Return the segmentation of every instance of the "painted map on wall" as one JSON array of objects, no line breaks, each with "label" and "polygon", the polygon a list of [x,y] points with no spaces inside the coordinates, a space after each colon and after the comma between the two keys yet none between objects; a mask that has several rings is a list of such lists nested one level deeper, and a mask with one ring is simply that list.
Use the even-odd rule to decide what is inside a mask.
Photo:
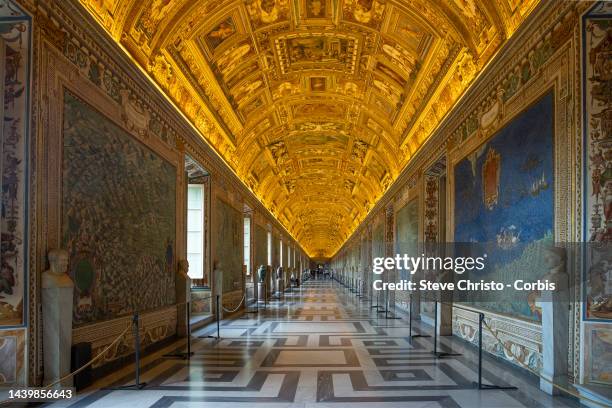
[{"label": "painted map on wall", "polygon": [[374,227],[372,234],[372,257],[385,257],[384,229],[384,223],[381,223]]},{"label": "painted map on wall", "polygon": [[284,271],[286,272],[290,262],[290,253],[292,250],[289,244],[290,243],[284,242],[283,245],[283,256],[284,260],[283,261]]},{"label": "painted map on wall", "polygon": [[135,310],[144,311],[172,304],[176,298],[174,289],[176,205],[176,168],[136,140],[126,132],[88,105],[66,92],[64,98],[62,198],[62,242],[70,254],[70,273],[75,283],[73,320],[75,325],[110,319],[130,313]]},{"label": "painted map on wall", "polygon": [[[486,143],[458,163],[454,169],[455,194],[454,201],[455,227],[454,240],[460,243],[487,243],[493,250],[489,255],[487,273],[469,278],[511,282],[519,278],[534,281],[546,273],[540,254],[542,244],[552,242],[554,221],[553,164],[553,93],[548,93],[536,103],[515,118]],[[535,303],[536,293],[512,291],[495,292],[495,301],[481,301],[487,292],[471,293],[468,303],[497,312],[533,320],[540,320],[540,312]]]},{"label": "painted map on wall", "polygon": [[274,234],[273,239],[273,246],[272,250],[273,258],[273,264],[272,266],[274,270],[279,266],[280,266],[280,238]]},{"label": "painted map on wall", "polygon": [[[418,200],[413,199],[400,209],[396,215],[396,253],[401,254],[407,254],[410,256],[420,256],[418,249],[419,236],[418,233]],[[400,279],[410,279],[410,274],[404,270],[399,270],[400,274]]]},{"label": "painted map on wall", "polygon": [[236,291],[242,288],[243,249],[241,235],[243,234],[242,213],[238,211],[230,205],[220,199],[216,199],[216,216],[212,220],[218,224],[217,235],[214,239],[216,253],[214,258],[222,263],[223,279],[223,293]]},{"label": "painted map on wall", "polygon": [[264,228],[257,224],[255,224],[255,235],[254,239],[255,245],[255,271],[257,271],[257,268],[261,265],[267,266],[268,262],[268,247],[267,232]]}]

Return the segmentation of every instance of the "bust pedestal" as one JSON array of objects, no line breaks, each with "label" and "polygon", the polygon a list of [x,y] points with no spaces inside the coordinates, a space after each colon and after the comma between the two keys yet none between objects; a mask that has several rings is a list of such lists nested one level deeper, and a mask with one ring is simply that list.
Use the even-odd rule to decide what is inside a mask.
[{"label": "bust pedestal", "polygon": [[[61,279],[59,284],[51,279],[47,279],[43,276],[42,301],[43,313],[44,385],[52,383],[70,373],[70,367],[72,336],[73,284],[69,277],[65,274],[65,279]],[[55,387],[71,387],[73,382],[70,377]]]},{"label": "bust pedestal", "polygon": [[282,294],[283,290],[283,279],[281,278],[277,278],[276,281],[276,293],[279,297]]},{"label": "bust pedestal", "polygon": [[568,367],[567,360],[569,340],[569,315],[567,285],[568,279],[568,275],[564,273],[549,276],[549,282],[555,282],[556,286],[556,290],[552,291],[544,291],[540,297],[542,312],[542,344],[543,364],[541,374],[542,377],[548,380],[540,379],[540,389],[550,395],[555,395],[559,394],[559,390],[552,385],[549,381],[562,386],[567,385],[567,371]]}]

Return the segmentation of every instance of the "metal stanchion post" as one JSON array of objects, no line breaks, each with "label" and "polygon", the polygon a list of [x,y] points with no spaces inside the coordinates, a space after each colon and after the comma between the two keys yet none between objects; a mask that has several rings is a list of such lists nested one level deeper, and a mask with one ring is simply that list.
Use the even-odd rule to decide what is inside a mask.
[{"label": "metal stanchion post", "polygon": [[432,336],[422,334],[420,328],[418,334],[412,334],[412,330],[413,312],[413,297],[414,296],[410,295],[409,314],[409,333],[411,340],[412,338],[425,337],[430,337]]},{"label": "metal stanchion post", "polygon": [[383,294],[383,306],[381,306],[378,308],[377,313],[385,313],[385,317],[386,316],[387,310],[387,303],[388,303],[387,299],[387,295],[388,289],[385,289],[384,293]]},{"label": "metal stanchion post", "polygon": [[455,356],[461,356],[461,354],[459,353],[437,352],[437,345],[438,335],[437,331],[438,321],[438,302],[436,299],[435,304],[435,309],[434,314],[435,312],[434,321],[434,349],[433,354],[437,357],[439,358]]},{"label": "metal stanchion post", "polygon": [[436,355],[437,353],[437,324],[438,320],[437,305],[437,301],[435,302],[434,315],[434,340],[433,338],[434,344],[434,349],[433,354]]},{"label": "metal stanchion post", "polygon": [[256,287],[254,283],[253,285],[253,299],[255,300],[256,310],[252,310],[249,308],[248,301],[248,287],[246,288],[245,293],[245,315],[248,314],[257,314],[258,312],[258,301],[256,293]]},{"label": "metal stanchion post", "polygon": [[478,388],[481,389],[482,387],[482,327],[483,329],[482,324],[484,318],[484,314],[483,313],[479,313],[479,340],[478,361]]},{"label": "metal stanchion post", "polygon": [[191,339],[190,316],[190,302],[186,302],[185,305],[187,309],[186,312],[187,319],[186,323],[187,337],[187,352],[180,352],[168,354],[163,355],[163,357],[172,358],[191,359],[190,358],[193,354],[191,351]]},{"label": "metal stanchion post", "polygon": [[380,307],[379,304],[380,290],[376,290],[376,305],[371,306],[370,308],[373,309],[377,309],[377,312]]},{"label": "metal stanchion post", "polygon": [[134,315],[135,349],[135,386],[140,386],[140,349],[139,326],[139,317],[137,311]]},{"label": "metal stanchion post", "polygon": [[190,302],[187,302],[187,353],[188,359],[194,354],[191,350],[191,330],[190,321],[191,313]]},{"label": "metal stanchion post", "polygon": [[215,314],[217,330],[217,336],[208,335],[206,336],[198,336],[201,338],[207,338],[220,339],[220,295],[216,295],[216,305]]},{"label": "metal stanchion post", "polygon": [[216,321],[217,325],[217,338],[220,338],[220,297],[218,294],[216,297],[216,305],[217,317]]},{"label": "metal stanchion post", "polygon": [[146,382],[140,383],[140,348],[139,325],[139,315],[137,311],[134,313],[132,321],[134,329],[134,336],[135,358],[135,383],[130,385],[121,386],[108,388],[106,389],[129,390],[140,390],[146,386]]},{"label": "metal stanchion post", "polygon": [[482,384],[482,367],[483,349],[482,338],[484,317],[484,313],[479,312],[479,326],[478,349],[478,381],[473,383],[474,386],[480,390],[515,390],[519,388],[512,386],[501,386],[486,384]]},{"label": "metal stanchion post", "polygon": [[[390,316],[389,316],[391,300],[390,299],[390,293],[387,289],[386,293],[386,297],[385,314],[385,319],[394,320],[400,320],[401,318],[394,315]],[[395,309],[395,304],[394,306],[394,311]]]}]

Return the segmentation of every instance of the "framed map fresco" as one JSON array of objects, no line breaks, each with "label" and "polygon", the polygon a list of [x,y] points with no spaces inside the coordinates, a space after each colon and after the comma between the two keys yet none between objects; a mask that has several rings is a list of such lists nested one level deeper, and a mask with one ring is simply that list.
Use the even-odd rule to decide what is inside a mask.
[{"label": "framed map fresco", "polygon": [[64,93],[62,188],[62,244],[70,253],[70,274],[75,283],[73,324],[77,325],[110,319],[137,311],[144,311],[174,304],[175,297],[176,173],[176,167],[139,142],[124,130],[69,92]]},{"label": "framed map fresco", "polygon": [[264,228],[257,224],[255,224],[254,232],[255,236],[254,238],[255,246],[255,272],[259,266],[262,265],[266,266],[268,263],[268,250],[267,246],[268,246],[267,232]]},{"label": "framed map fresco", "polygon": [[384,227],[384,223],[382,222],[374,227],[372,235],[372,257],[384,257],[385,255]]},{"label": "framed map fresco", "polygon": [[280,258],[280,238],[276,235],[274,235],[273,238],[272,255],[273,253],[272,263],[274,263],[270,266],[274,269],[279,266],[281,261]]},{"label": "framed map fresco", "polygon": [[[396,214],[396,253],[401,255],[406,254],[410,256],[420,256],[418,245],[419,241],[418,228],[419,219],[418,218],[418,199],[413,199],[405,204]],[[400,274],[399,279],[410,279],[410,275],[407,271],[403,270],[398,270]]]},{"label": "framed map fresco", "polygon": [[[454,166],[454,241],[458,243],[481,243],[492,249],[489,255],[486,272],[469,278],[512,282],[517,279],[535,281],[546,273],[540,254],[542,244],[552,243],[554,222],[553,111],[553,93],[549,92],[526,110],[518,115],[486,142]],[[495,294],[495,301],[485,301],[479,296],[486,296],[485,292],[471,293],[467,303],[496,312],[539,322],[541,315],[535,300],[537,293],[503,291]]]},{"label": "framed map fresco", "polygon": [[221,199],[217,198],[215,216],[212,220],[217,223],[217,233],[214,238],[216,251],[215,255],[215,259],[222,262],[223,280],[223,293],[233,292],[241,289],[243,280],[242,272],[243,268],[242,238],[243,232],[243,214]]}]

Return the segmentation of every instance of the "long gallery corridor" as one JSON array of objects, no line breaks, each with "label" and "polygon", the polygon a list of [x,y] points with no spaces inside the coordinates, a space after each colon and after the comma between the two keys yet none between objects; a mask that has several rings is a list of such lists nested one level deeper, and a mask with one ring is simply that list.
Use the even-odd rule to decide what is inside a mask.
[{"label": "long gallery corridor", "polygon": [[612,0],[0,0],[0,213],[0,406],[107,407],[354,407],[612,407]]},{"label": "long gallery corridor", "polygon": [[[134,384],[133,365],[100,381],[80,395],[80,400],[56,404],[51,407],[203,407],[306,407],[313,406],[361,407],[446,408],[473,407],[578,407],[577,402],[557,397],[553,399],[536,388],[534,379],[490,358],[484,358],[483,382],[517,386],[519,391],[477,391],[472,383],[477,377],[475,349],[464,347],[465,342],[453,342],[443,337],[441,350],[461,355],[441,358],[432,356],[432,337],[410,338],[406,318],[390,320],[375,311],[367,300],[362,301],[335,280],[308,281],[300,288],[287,292],[284,299],[270,302],[264,310],[263,302],[257,314],[246,314],[239,318],[220,322],[220,340],[202,337],[217,335],[215,323],[192,334],[193,357],[189,360],[164,358],[163,354],[184,351],[184,341],[176,343],[144,359],[141,381],[148,383],[143,390],[120,390],[104,389]],[[431,326],[413,327],[413,333],[431,334]]]}]

